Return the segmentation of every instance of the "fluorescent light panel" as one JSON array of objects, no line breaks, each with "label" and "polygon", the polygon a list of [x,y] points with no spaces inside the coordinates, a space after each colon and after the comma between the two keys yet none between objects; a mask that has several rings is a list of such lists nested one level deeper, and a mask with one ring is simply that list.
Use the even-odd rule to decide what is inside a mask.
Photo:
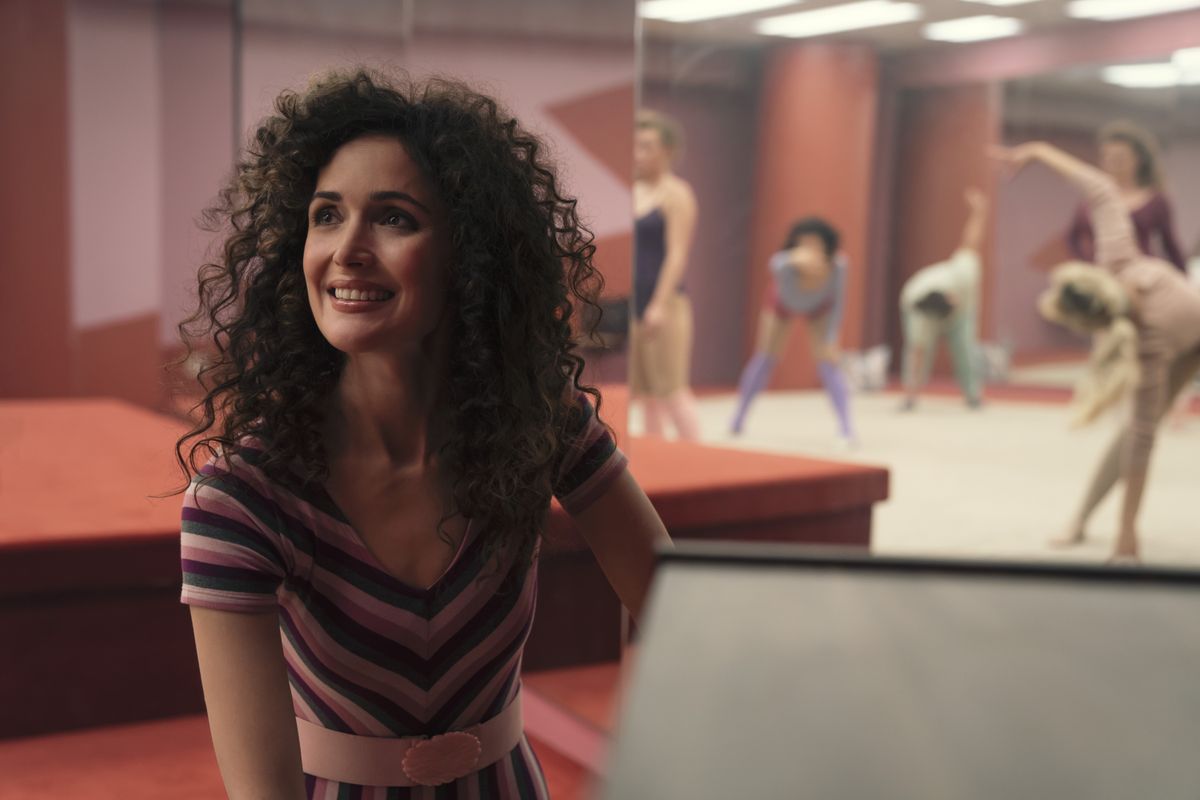
[{"label": "fluorescent light panel", "polygon": [[638,13],[641,17],[676,22],[693,22],[751,13],[796,4],[803,0],[644,0],[639,5]]},{"label": "fluorescent light panel", "polygon": [[1107,21],[1174,12],[1200,7],[1200,0],[1074,0],[1067,5],[1067,14],[1072,17]]},{"label": "fluorescent light panel", "polygon": [[1194,72],[1200,71],[1200,47],[1195,47],[1175,51],[1172,57],[1172,64],[1183,71]]},{"label": "fluorescent light panel", "polygon": [[911,2],[896,2],[892,0],[863,0],[842,5],[814,10],[782,15],[761,20],[756,25],[757,31],[761,34],[800,38],[882,26],[913,21],[921,18],[923,12],[920,6]]},{"label": "fluorescent light panel", "polygon": [[1128,88],[1161,88],[1179,85],[1184,74],[1172,63],[1151,63],[1149,64],[1116,65],[1103,68],[1102,75],[1106,82]]},{"label": "fluorescent light panel", "polygon": [[1022,31],[1024,27],[1021,21],[1013,18],[990,15],[982,15],[931,23],[923,27],[923,35],[929,40],[952,42],[971,42],[999,38],[1014,35]]},{"label": "fluorescent light panel", "polygon": [[963,1],[979,4],[988,5],[996,7],[1006,7],[1020,5],[1032,2],[1036,2],[1039,0],[965,0]]}]

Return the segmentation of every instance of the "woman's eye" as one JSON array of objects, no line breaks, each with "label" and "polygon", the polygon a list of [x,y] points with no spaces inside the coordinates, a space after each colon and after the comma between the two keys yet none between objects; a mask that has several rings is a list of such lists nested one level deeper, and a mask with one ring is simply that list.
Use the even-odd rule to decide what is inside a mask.
[{"label": "woman's eye", "polygon": [[327,207],[318,210],[313,213],[312,219],[313,223],[318,225],[329,224],[335,221],[336,216],[332,208]]},{"label": "woman's eye", "polygon": [[411,216],[399,210],[390,210],[383,213],[380,220],[381,224],[387,226],[399,227],[403,226],[410,227],[415,227],[415,223]]}]

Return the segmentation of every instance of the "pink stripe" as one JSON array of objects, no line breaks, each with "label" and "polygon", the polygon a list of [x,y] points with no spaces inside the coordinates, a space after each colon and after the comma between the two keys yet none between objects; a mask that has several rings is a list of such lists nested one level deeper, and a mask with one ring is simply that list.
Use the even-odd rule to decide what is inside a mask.
[{"label": "pink stripe", "polygon": [[620,450],[615,450],[612,456],[583,483],[568,495],[559,500],[560,504],[568,514],[575,515],[583,511],[595,501],[621,473],[627,467],[627,459]]},{"label": "pink stripe", "polygon": [[[308,693],[314,696],[333,711],[339,718],[355,727],[360,726],[365,729],[357,732],[379,735],[388,733],[387,729],[381,726],[371,715],[341,696],[336,694],[314,674],[310,667],[292,649],[285,638],[287,661],[298,674]],[[317,724],[321,724],[320,716],[316,714],[314,709],[309,709],[309,715],[304,718]]]},{"label": "pink stripe", "polygon": [[549,799],[549,790],[545,780],[545,776],[540,769],[536,768],[537,760],[530,743],[526,737],[522,737],[519,747],[519,750],[523,757],[528,767],[536,786],[537,798]]},{"label": "pink stripe", "polygon": [[208,590],[192,586],[184,586],[181,592],[181,603],[218,610],[240,612],[257,612],[275,608],[277,604],[274,596]]},{"label": "pink stripe", "polygon": [[439,680],[431,693],[436,697],[450,696],[478,670],[483,654],[494,653],[499,649],[500,643],[509,641],[528,620],[530,613],[528,609],[532,599],[532,593],[528,584],[518,602],[518,607],[507,615],[501,624],[485,637],[471,652],[468,656],[461,659],[450,668]]},{"label": "pink stripe", "polygon": [[[335,641],[301,608],[288,607],[294,615],[296,625],[302,632],[303,641],[322,663],[336,665],[338,674],[346,676],[349,672],[357,686],[385,697],[403,708],[405,712],[424,722],[429,713],[429,695],[409,681],[347,650]],[[371,721],[372,733],[389,733],[377,721]],[[362,734],[368,731],[354,731]],[[287,648],[292,649],[289,642]]]}]

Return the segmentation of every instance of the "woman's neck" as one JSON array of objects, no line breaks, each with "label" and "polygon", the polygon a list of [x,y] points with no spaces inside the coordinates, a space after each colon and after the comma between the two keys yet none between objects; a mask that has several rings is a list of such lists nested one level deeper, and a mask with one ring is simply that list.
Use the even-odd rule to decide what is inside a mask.
[{"label": "woman's neck", "polygon": [[640,181],[649,191],[656,191],[662,187],[672,174],[669,168],[654,174],[642,177]]},{"label": "woman's neck", "polygon": [[[402,355],[372,353],[350,356],[333,394],[326,430],[326,442],[331,458],[349,456],[383,460],[394,466],[416,466],[426,463],[437,447],[440,391],[445,382],[445,357],[431,357],[431,353],[415,352]],[[444,348],[433,348],[433,354],[444,354]]]}]

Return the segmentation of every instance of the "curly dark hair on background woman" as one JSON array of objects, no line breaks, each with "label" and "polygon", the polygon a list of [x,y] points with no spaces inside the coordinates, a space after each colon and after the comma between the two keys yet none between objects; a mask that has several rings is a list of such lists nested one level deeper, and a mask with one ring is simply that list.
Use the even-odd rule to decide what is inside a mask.
[{"label": "curly dark hair on background woman", "polygon": [[200,420],[177,444],[177,457],[188,478],[214,453],[234,453],[250,436],[263,448],[260,466],[270,475],[294,475],[306,482],[323,482],[329,469],[321,435],[330,396],[346,358],[322,337],[310,309],[302,267],[308,209],[319,171],[342,144],[369,133],[396,136],[444,205],[453,251],[450,286],[452,356],[438,428],[447,431],[437,455],[453,484],[445,520],[457,513],[487,525],[493,547],[527,560],[538,540],[567,435],[576,414],[575,389],[588,393],[599,410],[599,392],[581,383],[584,361],[577,351],[578,308],[595,304],[604,282],[593,264],[593,236],[578,218],[575,200],[564,195],[541,143],[493,100],[457,81],[393,79],[362,69],[325,74],[303,91],[285,91],[260,126],[215,207],[205,213],[209,225],[228,232],[219,260],[200,268],[198,310],[179,327],[191,353],[197,340],[211,342],[212,360],[198,375],[205,396],[195,409]]}]

